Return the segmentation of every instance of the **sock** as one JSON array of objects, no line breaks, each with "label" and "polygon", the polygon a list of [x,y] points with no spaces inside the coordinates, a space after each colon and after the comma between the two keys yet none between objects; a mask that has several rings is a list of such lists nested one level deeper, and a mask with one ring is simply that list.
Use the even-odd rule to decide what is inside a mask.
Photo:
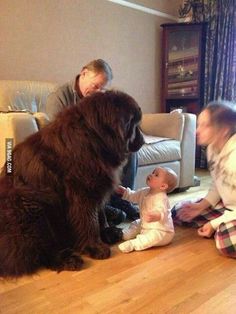
[{"label": "sock", "polygon": [[128,253],[134,250],[133,246],[132,241],[126,241],[124,242],[119,245],[118,246],[120,250],[124,253]]}]

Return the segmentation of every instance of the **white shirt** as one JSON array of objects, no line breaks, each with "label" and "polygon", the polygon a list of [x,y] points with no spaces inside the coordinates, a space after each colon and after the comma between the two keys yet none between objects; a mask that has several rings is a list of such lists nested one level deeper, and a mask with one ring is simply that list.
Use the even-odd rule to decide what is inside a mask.
[{"label": "white shirt", "polygon": [[236,133],[227,141],[222,150],[218,153],[214,151],[212,145],[209,145],[207,149],[207,156],[209,168],[212,178],[213,182],[205,198],[213,207],[221,200],[226,208],[230,210],[225,211],[223,215],[211,221],[211,226],[215,229],[223,222],[228,222],[236,219]]},{"label": "white shirt", "polygon": [[[166,193],[162,192],[157,193],[153,194],[150,193],[150,188],[146,187],[138,190],[137,191],[133,191],[127,188],[122,198],[128,201],[138,204],[140,209],[141,228],[146,229],[155,229],[170,232],[174,232],[174,228],[172,219],[171,214],[170,204]],[[158,211],[161,215],[161,220],[153,222],[149,222],[145,221],[144,214],[150,212],[154,213]]]}]

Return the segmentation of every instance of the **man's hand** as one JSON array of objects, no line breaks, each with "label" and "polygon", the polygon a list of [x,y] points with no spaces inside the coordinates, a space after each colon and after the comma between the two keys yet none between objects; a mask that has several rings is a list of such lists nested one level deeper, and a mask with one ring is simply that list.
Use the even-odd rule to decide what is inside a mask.
[{"label": "man's hand", "polygon": [[205,237],[210,238],[213,234],[215,231],[209,222],[208,222],[198,229],[198,235],[202,237]]}]

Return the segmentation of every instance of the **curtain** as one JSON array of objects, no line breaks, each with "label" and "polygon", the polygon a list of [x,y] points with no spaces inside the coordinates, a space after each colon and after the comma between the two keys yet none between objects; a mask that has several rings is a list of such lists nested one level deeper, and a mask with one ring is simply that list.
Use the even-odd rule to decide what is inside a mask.
[{"label": "curtain", "polygon": [[[204,101],[204,107],[211,101],[221,99],[236,102],[236,0],[204,0],[205,5],[206,17],[208,23],[207,26],[206,44],[205,67],[205,78]],[[202,147],[200,167],[202,168],[206,168],[205,150]]]}]

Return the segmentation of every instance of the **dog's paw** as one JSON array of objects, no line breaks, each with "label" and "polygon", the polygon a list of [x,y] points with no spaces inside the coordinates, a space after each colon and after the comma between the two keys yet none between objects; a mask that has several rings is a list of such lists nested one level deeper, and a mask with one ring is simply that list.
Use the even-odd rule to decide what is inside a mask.
[{"label": "dog's paw", "polygon": [[60,252],[57,256],[55,260],[55,263],[52,264],[50,268],[57,271],[58,272],[60,272],[64,270],[69,271],[76,271],[81,269],[83,264],[84,263],[82,258],[81,257],[78,252],[68,249]]},{"label": "dog's paw", "polygon": [[108,227],[102,230],[101,233],[101,238],[104,243],[110,244],[114,244],[121,241],[123,236],[122,229],[114,226],[110,227]]},{"label": "dog's paw", "polygon": [[84,253],[88,254],[91,257],[95,259],[104,259],[109,258],[111,253],[110,248],[106,245],[102,243],[95,243],[97,244],[90,245],[85,248]]}]

